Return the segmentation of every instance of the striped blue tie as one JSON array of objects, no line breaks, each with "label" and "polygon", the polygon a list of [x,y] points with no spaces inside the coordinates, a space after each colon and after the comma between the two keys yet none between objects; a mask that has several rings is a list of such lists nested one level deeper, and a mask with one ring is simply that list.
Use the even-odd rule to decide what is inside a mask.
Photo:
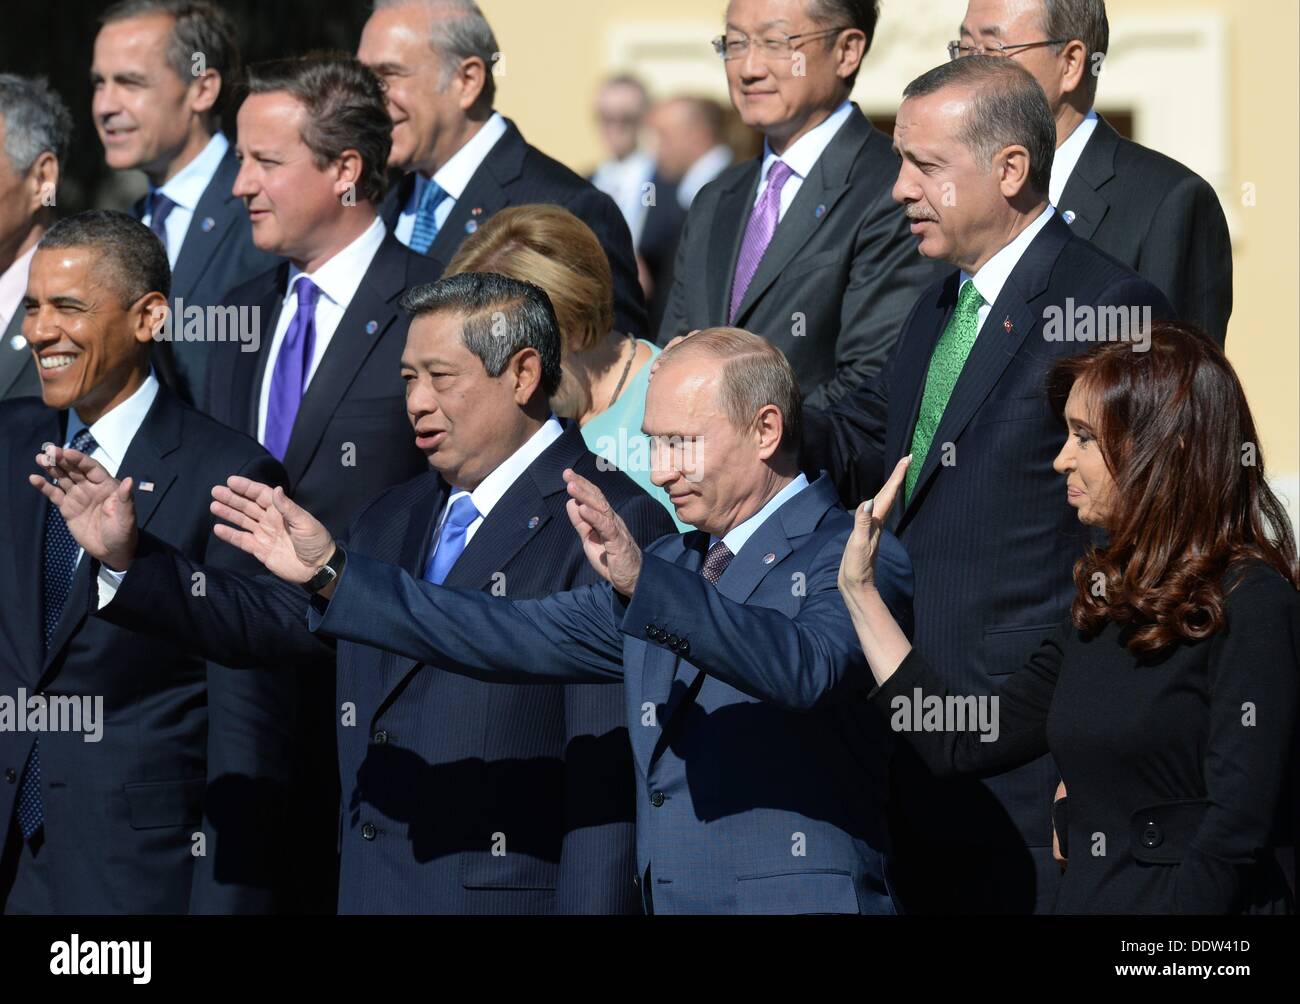
[{"label": "striped blue tie", "polygon": [[428,179],[424,185],[419,201],[414,225],[409,246],[413,250],[421,254],[426,254],[438,235],[440,228],[436,220],[437,209],[450,195],[433,179]]}]

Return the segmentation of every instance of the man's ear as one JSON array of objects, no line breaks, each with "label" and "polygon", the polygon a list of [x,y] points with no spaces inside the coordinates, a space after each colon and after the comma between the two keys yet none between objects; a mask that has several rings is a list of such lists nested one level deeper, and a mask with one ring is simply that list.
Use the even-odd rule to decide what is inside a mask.
[{"label": "man's ear", "polygon": [[480,57],[472,56],[462,60],[455,73],[454,79],[459,88],[458,104],[462,111],[467,111],[476,105],[485,88],[487,77],[491,70]]},{"label": "man's ear", "polygon": [[213,112],[219,100],[223,84],[223,80],[219,72],[210,68],[206,68],[201,72],[196,74],[189,85],[190,95],[190,106],[197,114],[207,115]]},{"label": "man's ear", "polygon": [[1029,183],[1030,159],[1028,151],[1024,146],[1013,145],[1005,148],[995,156],[995,166],[999,174],[999,185],[1002,196],[1009,201],[1015,198],[1027,189]]},{"label": "man's ear", "polygon": [[846,80],[860,68],[866,53],[866,36],[861,30],[853,29],[842,33],[836,42],[834,53],[836,64],[836,72],[839,77]]},{"label": "man's ear", "polygon": [[1082,41],[1075,39],[1065,45],[1059,57],[1061,61],[1061,88],[1063,93],[1072,94],[1086,88],[1086,78],[1093,73],[1094,62],[1089,59],[1086,47]]},{"label": "man's ear", "polygon": [[514,400],[521,407],[529,403],[540,389],[542,381],[542,364],[540,355],[536,349],[527,346],[513,355],[507,365],[507,371],[510,375],[514,385]]},{"label": "man's ear", "polygon": [[758,446],[759,459],[766,460],[773,456],[780,447],[784,432],[784,420],[780,410],[776,405],[769,404],[760,409],[755,419],[754,432]]},{"label": "man's ear", "polygon": [[155,332],[159,331],[170,311],[170,306],[166,298],[159,292],[153,291],[140,298],[132,308],[134,329],[133,334],[136,341],[142,343],[153,342]]},{"label": "man's ear", "polygon": [[46,151],[40,154],[29,170],[25,182],[26,193],[29,200],[29,210],[34,215],[43,208],[55,207],[60,173],[58,160],[52,152]]}]

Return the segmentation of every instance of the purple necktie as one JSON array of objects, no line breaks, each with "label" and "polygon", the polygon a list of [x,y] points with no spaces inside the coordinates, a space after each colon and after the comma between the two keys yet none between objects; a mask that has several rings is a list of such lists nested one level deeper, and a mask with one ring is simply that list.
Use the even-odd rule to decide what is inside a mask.
[{"label": "purple necktie", "polygon": [[315,309],[321,290],[303,275],[295,284],[297,309],[284,338],[274,368],[268,404],[264,447],[279,460],[284,459],[313,358],[316,332]]},{"label": "purple necktie", "polygon": [[769,170],[767,187],[755,206],[746,229],[737,263],[732,289],[729,323],[735,324],[741,304],[775,232],[779,221],[781,193],[786,183],[793,174],[792,168],[778,158]]}]

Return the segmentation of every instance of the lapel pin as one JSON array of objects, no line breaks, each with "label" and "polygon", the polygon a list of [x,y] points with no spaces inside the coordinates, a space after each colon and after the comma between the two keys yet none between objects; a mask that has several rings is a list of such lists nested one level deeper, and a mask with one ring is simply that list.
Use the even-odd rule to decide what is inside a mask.
[{"label": "lapel pin", "polygon": [[1062,218],[1067,225],[1072,224],[1076,218],[1075,212],[1070,210],[1063,211]]},{"label": "lapel pin", "polygon": [[138,487],[141,492],[153,492],[155,489],[155,483],[151,481],[140,481]]},{"label": "lapel pin", "polygon": [[373,334],[377,332],[379,327],[377,321],[371,319],[367,324],[365,329],[368,334]]},{"label": "lapel pin", "polygon": [[769,565],[773,563],[776,559],[776,555],[773,553],[769,553],[764,556],[763,561],[764,565]]},{"label": "lapel pin", "polygon": [[818,220],[826,216],[827,208],[825,204],[821,204],[816,207],[815,216]]},{"label": "lapel pin", "polygon": [[480,217],[483,213],[482,207],[474,207],[471,211],[471,215],[475,217]]},{"label": "lapel pin", "polygon": [[20,334],[13,337],[10,343],[12,348],[16,351],[20,351],[26,348],[27,344],[25,338]]},{"label": "lapel pin", "polygon": [[1012,322],[1009,316],[1004,320],[1004,328],[1007,333],[1011,333],[1014,327]]},{"label": "lapel pin", "polygon": [[203,232],[210,232],[215,226],[215,220],[211,217],[205,217],[201,223],[201,228]]},{"label": "lapel pin", "polygon": [[478,228],[478,222],[472,219],[465,224],[465,230],[467,234],[472,234],[476,232]]},{"label": "lapel pin", "polygon": [[540,519],[538,516],[534,516],[529,519],[528,524],[528,529],[533,529],[537,528],[540,524]]}]

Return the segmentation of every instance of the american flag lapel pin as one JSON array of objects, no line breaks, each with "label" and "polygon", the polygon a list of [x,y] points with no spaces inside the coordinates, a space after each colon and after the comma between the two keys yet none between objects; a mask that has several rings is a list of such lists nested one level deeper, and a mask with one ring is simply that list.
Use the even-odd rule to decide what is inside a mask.
[{"label": "american flag lapel pin", "polygon": [[153,492],[155,489],[155,483],[151,481],[140,481],[138,487],[141,492]]}]

